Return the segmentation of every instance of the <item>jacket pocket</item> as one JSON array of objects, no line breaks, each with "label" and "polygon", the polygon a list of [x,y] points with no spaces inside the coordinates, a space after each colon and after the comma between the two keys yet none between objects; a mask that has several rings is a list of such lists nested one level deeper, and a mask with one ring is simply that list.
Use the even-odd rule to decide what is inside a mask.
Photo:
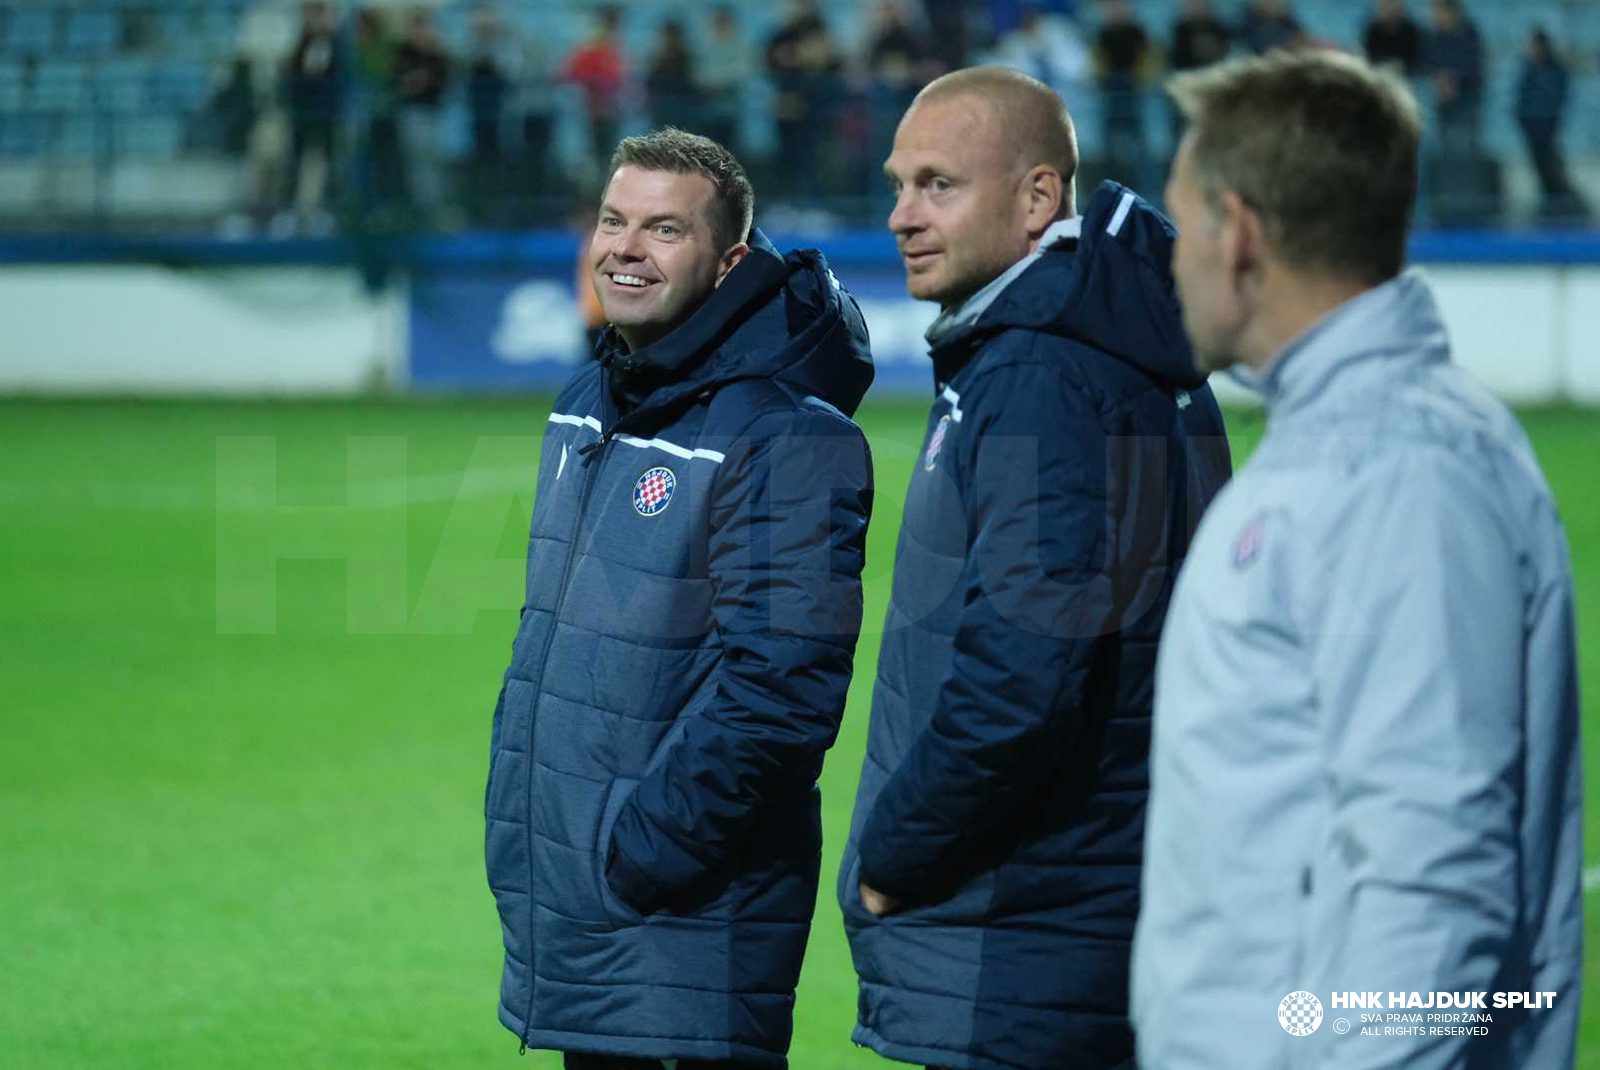
[{"label": "jacket pocket", "polygon": [[876,923],[880,920],[865,907],[859,892],[861,863],[859,851],[853,851],[848,857],[848,863],[842,875],[837,898],[848,927],[857,928]]},{"label": "jacket pocket", "polygon": [[621,809],[631,798],[639,782],[633,778],[614,778],[607,789],[597,830],[594,854],[594,870],[599,900],[607,919],[616,927],[631,926],[644,923],[644,916],[617,896],[610,886],[606,876],[606,864],[610,849],[612,832]]},{"label": "jacket pocket", "polygon": [[[526,815],[521,776],[526,776],[526,749],[529,745],[529,718],[533,697],[533,684],[521,679],[509,677],[503,685],[492,720],[489,771],[485,787],[484,812],[487,818],[516,821]],[[508,772],[509,767],[518,770],[518,776]]]}]

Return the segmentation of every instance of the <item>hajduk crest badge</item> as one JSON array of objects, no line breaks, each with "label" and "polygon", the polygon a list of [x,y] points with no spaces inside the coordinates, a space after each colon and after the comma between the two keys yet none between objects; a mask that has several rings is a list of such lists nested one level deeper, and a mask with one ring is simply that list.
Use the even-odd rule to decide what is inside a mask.
[{"label": "hajduk crest badge", "polygon": [[940,452],[946,438],[951,420],[950,416],[946,413],[939,421],[935,427],[929,439],[925,454],[924,463],[925,470],[932,471],[935,467]]},{"label": "hajduk crest badge", "polygon": [[1246,569],[1256,561],[1263,547],[1265,540],[1266,519],[1264,514],[1257,514],[1246,525],[1237,538],[1234,546],[1233,563],[1236,569]]},{"label": "hajduk crest badge", "polygon": [[676,488],[676,478],[671,469],[664,467],[654,467],[643,473],[636,482],[633,491],[633,506],[639,514],[646,517],[653,517],[665,510],[670,503]]}]

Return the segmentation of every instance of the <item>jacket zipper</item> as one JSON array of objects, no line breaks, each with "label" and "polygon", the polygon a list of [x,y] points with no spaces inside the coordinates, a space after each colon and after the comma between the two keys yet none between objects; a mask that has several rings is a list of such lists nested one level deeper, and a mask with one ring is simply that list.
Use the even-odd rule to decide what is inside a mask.
[{"label": "jacket zipper", "polygon": [[[577,451],[583,458],[583,485],[569,540],[569,547],[561,574],[551,621],[538,661],[541,692],[546,663],[564,602],[591,491],[596,481],[595,476],[600,466],[590,463],[602,459],[612,434],[605,434],[596,442]],[[538,697],[530,714],[526,747],[528,758],[525,799],[525,825],[526,851],[529,862],[528,927],[530,952],[529,957],[529,994],[519,1054],[525,1054],[531,1029],[536,980],[532,952],[534,938],[535,912],[533,888],[532,788],[534,773],[534,732],[537,721]]]}]

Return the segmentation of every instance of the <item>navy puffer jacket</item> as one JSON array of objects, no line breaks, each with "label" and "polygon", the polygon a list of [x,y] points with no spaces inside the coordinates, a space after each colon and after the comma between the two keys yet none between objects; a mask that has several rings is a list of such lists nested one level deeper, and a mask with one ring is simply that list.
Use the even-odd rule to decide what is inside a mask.
[{"label": "navy puffer jacket", "polygon": [[[1156,645],[1174,580],[1202,511],[1231,472],[1220,410],[1192,364],[1168,267],[1173,233],[1165,220],[1128,190],[1106,183],[1085,211],[1078,240],[1046,250],[973,322],[936,344],[932,355],[939,391],[906,501],[857,803],[838,890],[861,986],[855,1040],[897,1060],[958,1068],[1102,1070],[1127,1064],[1134,1052],[1127,1016],[1130,944],[1137,912]],[[881,921],[865,911],[856,888],[860,880],[909,904]]]},{"label": "navy puffer jacket", "polygon": [[820,850],[818,774],[842,715],[861,614],[860,574],[871,501],[871,470],[866,441],[849,418],[873,375],[860,311],[814,252],[779,254],[756,232],[750,253],[688,321],[646,350],[607,358],[617,369],[654,370],[661,382],[623,417],[599,363],[581,369],[559,396],[546,430],[530,539],[526,601],[495,715],[486,809],[486,859],[506,943],[499,1018],[529,1046],[583,1052],[785,1066],[796,986],[816,896]]}]

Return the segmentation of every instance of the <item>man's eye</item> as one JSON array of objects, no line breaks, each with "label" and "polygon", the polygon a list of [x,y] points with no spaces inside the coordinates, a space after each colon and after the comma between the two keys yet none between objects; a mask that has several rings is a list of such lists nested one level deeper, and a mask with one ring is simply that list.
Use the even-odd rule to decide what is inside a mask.
[{"label": "man's eye", "polygon": [[670,224],[662,224],[657,227],[657,232],[664,237],[674,237],[679,233],[679,229],[675,226]]},{"label": "man's eye", "polygon": [[930,189],[935,192],[944,192],[952,188],[948,179],[941,177],[934,177],[928,184]]},{"label": "man's eye", "polygon": [[601,226],[609,228],[615,228],[621,226],[621,221],[615,217],[609,216],[601,218],[600,222]]}]

